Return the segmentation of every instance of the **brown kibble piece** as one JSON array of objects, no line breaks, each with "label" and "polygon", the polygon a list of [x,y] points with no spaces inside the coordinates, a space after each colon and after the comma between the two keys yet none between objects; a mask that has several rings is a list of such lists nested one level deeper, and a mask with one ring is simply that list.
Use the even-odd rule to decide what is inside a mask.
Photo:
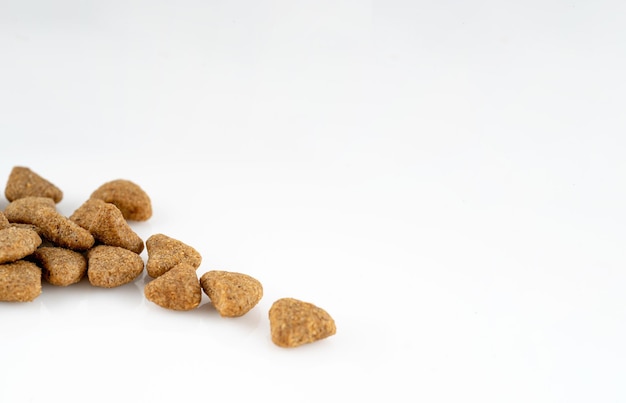
[{"label": "brown kibble piece", "polygon": [[14,166],[10,174],[5,189],[5,196],[10,202],[23,197],[32,196],[47,197],[51,199],[56,203],[62,200],[63,194],[61,190],[50,182],[39,175],[27,167]]},{"label": "brown kibble piece", "polygon": [[179,263],[186,263],[197,269],[201,263],[201,255],[197,250],[181,241],[162,234],[154,234],[146,240],[147,259],[146,268],[147,273],[153,278],[161,276]]},{"label": "brown kibble piece", "polygon": [[3,229],[7,228],[11,226],[8,220],[4,214],[4,213],[0,211],[0,230]]},{"label": "brown kibble piece", "polygon": [[146,284],[144,288],[144,293],[147,299],[156,304],[164,308],[180,311],[186,311],[191,310],[199,306],[202,296],[202,290],[196,272],[196,268],[187,263],[180,263],[162,275]]},{"label": "brown kibble piece", "polygon": [[87,260],[83,254],[69,249],[51,246],[37,248],[32,256],[41,268],[43,277],[48,283],[57,286],[66,286],[77,283],[84,277],[87,267]]},{"label": "brown kibble piece", "polygon": [[4,213],[9,222],[14,223],[30,224],[39,228],[43,237],[58,246],[65,247],[74,250],[87,250],[96,242],[90,232],[56,211],[56,205],[52,199],[45,197],[28,196],[14,200],[5,208]]},{"label": "brown kibble piece", "polygon": [[23,258],[33,253],[42,242],[42,241],[37,232],[32,230],[23,228],[10,227],[0,230],[0,264],[15,261]]},{"label": "brown kibble piece", "polygon": [[310,303],[291,298],[283,298],[274,302],[269,311],[269,317],[272,341],[277,345],[281,347],[296,347],[307,343],[311,343],[331,336],[336,333],[336,326],[332,317],[324,310]]},{"label": "brown kibble piece", "polygon": [[201,276],[200,281],[201,286],[206,295],[210,298],[211,303],[222,317],[238,317],[244,315],[254,307],[261,300],[263,293],[263,289],[261,284],[257,279],[245,274],[233,272],[213,270],[205,273]]},{"label": "brown kibble piece", "polygon": [[121,212],[114,204],[105,202],[103,200],[90,198],[79,207],[70,217],[71,220],[90,232],[96,240],[105,245],[122,247],[140,255],[144,248],[143,240],[132,229]]},{"label": "brown kibble piece", "polygon": [[3,264],[0,265],[0,301],[13,302],[27,302],[32,301],[41,294],[41,270],[35,263],[24,260],[20,260],[15,262]]},{"label": "brown kibble piece", "polygon": [[143,260],[140,255],[122,247],[103,245],[98,245],[91,249],[87,253],[88,264],[87,274],[89,282],[94,286],[106,288],[110,288],[117,287],[132,282],[142,273],[144,266]]},{"label": "brown kibble piece", "polygon": [[106,183],[102,185],[91,194],[91,198],[101,199],[106,202],[116,205],[122,213],[125,219],[136,221],[147,221],[152,215],[152,207],[150,198],[142,188],[133,182],[125,179],[118,179]]}]

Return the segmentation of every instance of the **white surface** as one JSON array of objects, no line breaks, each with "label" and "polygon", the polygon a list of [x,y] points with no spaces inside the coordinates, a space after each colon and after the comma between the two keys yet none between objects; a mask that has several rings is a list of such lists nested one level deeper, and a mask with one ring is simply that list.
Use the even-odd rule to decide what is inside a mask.
[{"label": "white surface", "polygon": [[[204,257],[198,274],[213,269],[240,270],[261,280],[266,293],[257,307],[242,319],[221,319],[207,302],[189,313],[164,311],[142,297],[146,276],[118,289],[98,289],[85,282],[64,289],[47,285],[34,303],[0,304],[0,402],[164,401],[257,401],[520,402],[625,402],[626,347],[626,233],[625,6],[623,2],[555,1],[498,2],[494,1],[204,1],[72,1],[38,2],[0,0],[0,177],[7,177],[13,165],[29,166],[65,191],[58,210],[69,215],[103,182],[122,177],[139,183],[153,199],[154,217],[133,227],[143,238],[160,231],[196,247]],[[273,300],[287,296],[310,301],[326,309],[337,320],[338,334],[317,343],[286,351],[271,344],[267,312]]]}]

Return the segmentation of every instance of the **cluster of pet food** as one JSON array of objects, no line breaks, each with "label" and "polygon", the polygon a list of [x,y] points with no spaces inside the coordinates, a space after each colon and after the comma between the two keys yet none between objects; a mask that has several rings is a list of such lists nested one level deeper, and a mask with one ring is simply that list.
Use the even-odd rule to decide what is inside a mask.
[{"label": "cluster of pet food", "polygon": [[[248,274],[219,270],[210,270],[199,276],[197,272],[202,260],[200,253],[192,246],[162,233],[153,234],[145,241],[131,228],[130,221],[148,221],[152,216],[151,198],[139,185],[127,179],[117,179],[103,184],[92,192],[89,198],[68,217],[60,213],[56,207],[63,197],[63,192],[55,185],[28,167],[16,166],[11,170],[5,189],[5,196],[9,203],[0,215],[0,302],[26,302],[35,300],[42,292],[42,281],[63,287],[78,283],[86,276],[92,286],[107,288],[117,287],[135,281],[145,270],[151,279],[144,285],[144,294],[147,299],[163,308],[180,311],[192,310],[200,306],[203,291],[222,317],[241,317],[257,305],[263,296],[263,288],[260,281]],[[336,333],[335,321],[325,310],[311,303],[292,298],[280,298],[272,304],[268,312],[272,342],[281,347],[294,347],[324,339]],[[141,255],[145,248],[147,255],[145,263]]]}]

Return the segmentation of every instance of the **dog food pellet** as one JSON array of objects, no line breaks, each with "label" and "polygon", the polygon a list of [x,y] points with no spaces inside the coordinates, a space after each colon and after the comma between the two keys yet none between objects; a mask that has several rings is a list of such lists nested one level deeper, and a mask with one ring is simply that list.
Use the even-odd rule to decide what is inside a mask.
[{"label": "dog food pellet", "polygon": [[27,302],[32,301],[41,294],[41,279],[42,275],[41,270],[35,263],[24,260],[20,260],[15,262],[3,264],[0,265],[0,301],[15,302]]},{"label": "dog food pellet", "polygon": [[87,260],[83,254],[69,249],[59,247],[45,246],[37,249],[32,256],[42,270],[43,279],[50,284],[57,286],[66,286],[77,283],[84,277],[87,269]]},{"label": "dog food pellet", "polygon": [[197,250],[177,239],[161,234],[154,234],[146,240],[147,259],[146,268],[147,273],[153,278],[161,276],[179,263],[186,263],[197,269],[201,263],[201,255]]},{"label": "dog food pellet", "polygon": [[122,247],[138,254],[142,252],[144,248],[143,240],[133,230],[124,218],[122,213],[114,204],[105,202],[103,200],[90,198],[86,201],[70,215],[69,219],[90,232],[96,240],[105,245]]},{"label": "dog food pellet", "polygon": [[93,246],[95,240],[89,231],[83,228],[76,223],[56,211],[56,206],[53,199],[45,197],[28,196],[14,200],[5,208],[4,213],[9,222],[35,225],[39,228],[43,237],[57,246],[65,247],[74,250],[86,250]]},{"label": "dog food pellet", "polygon": [[63,194],[61,190],[50,182],[31,170],[30,168],[26,167],[14,166],[10,174],[5,189],[5,196],[10,202],[23,197],[34,196],[46,197],[50,198],[56,203],[60,202],[63,198]]},{"label": "dog food pellet", "polygon": [[163,274],[147,283],[144,288],[144,293],[147,299],[156,304],[164,308],[180,311],[186,311],[191,310],[199,306],[202,296],[202,290],[196,272],[196,268],[187,263],[180,263]]},{"label": "dog food pellet", "polygon": [[144,262],[140,255],[125,248],[106,245],[99,245],[94,247],[87,252],[87,274],[89,282],[94,286],[106,288],[114,288],[131,282],[137,278],[142,272],[144,268]]},{"label": "dog food pellet", "polygon": [[42,241],[39,235],[34,231],[30,229],[13,227],[11,227],[0,230],[0,264],[15,261],[23,258],[31,254],[41,245]]},{"label": "dog food pellet", "polygon": [[2,211],[0,211],[0,230],[3,229],[7,228],[11,226],[8,220]]},{"label": "dog food pellet", "polygon": [[215,308],[222,317],[238,317],[244,315],[254,307],[261,300],[263,293],[263,289],[261,283],[256,279],[246,274],[233,272],[213,270],[203,274],[200,279],[200,283],[203,290],[208,297]]},{"label": "dog food pellet", "polygon": [[283,347],[296,347],[307,343],[311,343],[331,336],[336,333],[336,326],[332,317],[324,310],[310,303],[291,298],[283,298],[274,302],[269,311],[269,317],[272,341],[278,346]]},{"label": "dog food pellet", "polygon": [[91,194],[91,198],[101,199],[106,202],[116,205],[122,213],[125,219],[135,221],[147,221],[152,215],[152,207],[150,198],[142,188],[133,182],[125,179],[118,179],[106,183],[102,185]]}]

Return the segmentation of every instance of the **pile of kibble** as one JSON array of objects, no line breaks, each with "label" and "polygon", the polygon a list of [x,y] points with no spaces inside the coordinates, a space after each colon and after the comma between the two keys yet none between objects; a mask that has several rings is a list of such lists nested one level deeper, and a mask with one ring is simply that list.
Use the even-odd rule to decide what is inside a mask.
[{"label": "pile of kibble", "polygon": [[[55,185],[28,167],[16,166],[10,172],[5,190],[5,196],[9,202],[4,212],[0,212],[0,302],[30,302],[42,294],[42,280],[54,286],[66,287],[79,282],[86,277],[92,286],[107,288],[118,287],[136,280],[145,270],[151,279],[144,287],[144,295],[150,301],[165,309],[187,311],[199,307],[204,292],[217,312],[224,318],[243,316],[257,305],[263,295],[263,287],[260,281],[247,274],[227,271],[210,270],[198,275],[202,260],[200,253],[192,246],[162,233],[153,234],[144,241],[131,227],[130,222],[149,220],[152,216],[151,198],[139,185],[127,179],[116,179],[103,184],[92,192],[89,198],[68,217],[61,214],[56,207],[63,197],[63,192]],[[272,304],[268,314],[272,342],[281,347],[294,347],[326,338],[336,333],[335,321],[325,310],[311,303],[292,298],[280,298]],[[145,247],[147,254],[146,262],[141,255]]]}]

